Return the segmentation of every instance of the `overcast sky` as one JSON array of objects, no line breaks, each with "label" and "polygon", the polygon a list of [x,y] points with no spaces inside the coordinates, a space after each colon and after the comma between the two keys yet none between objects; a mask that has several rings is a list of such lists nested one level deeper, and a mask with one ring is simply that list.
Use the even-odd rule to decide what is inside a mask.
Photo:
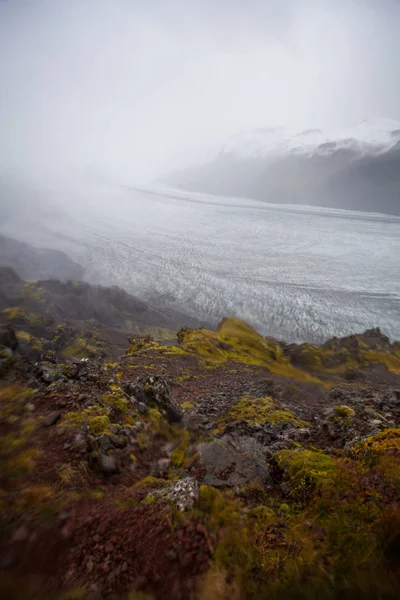
[{"label": "overcast sky", "polygon": [[212,157],[231,134],[247,129],[277,124],[300,129],[312,127],[340,129],[369,117],[400,117],[400,2],[396,0],[0,0],[0,159],[2,168],[44,178],[58,172],[79,169],[131,181],[145,181],[172,169]]}]

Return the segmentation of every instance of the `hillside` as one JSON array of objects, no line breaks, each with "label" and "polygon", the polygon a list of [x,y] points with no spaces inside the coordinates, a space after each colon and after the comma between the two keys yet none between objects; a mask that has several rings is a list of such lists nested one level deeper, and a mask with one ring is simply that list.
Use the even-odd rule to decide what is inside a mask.
[{"label": "hillside", "polygon": [[82,297],[82,316],[88,316],[85,299],[90,299],[104,322],[116,324],[119,320],[103,309],[106,300],[123,314],[129,300],[119,292],[83,286],[77,295],[72,284],[49,282],[26,286],[11,271],[3,272],[3,318],[13,325],[1,330],[0,447],[1,532],[0,537],[0,587],[2,596],[11,600],[23,598],[102,598],[183,600],[285,598],[349,599],[354,597],[396,599],[400,591],[400,343],[393,343],[377,329],[316,345],[290,345],[263,337],[247,324],[235,319],[224,319],[216,330],[182,328],[177,335],[177,345],[166,345],[147,336],[133,336],[124,352],[107,359],[107,346],[102,347],[103,358],[90,350],[91,341],[76,354],[61,347],[32,361],[27,352],[15,347],[13,332],[29,346],[38,342],[25,334],[32,317],[15,320],[15,304],[6,308],[4,297],[20,286],[30,303],[43,307],[42,317],[53,311],[55,294],[66,294],[63,316],[78,310],[78,297]]},{"label": "hillside", "polygon": [[120,353],[126,347],[127,339],[133,334],[152,335],[157,339],[174,340],[176,328],[184,321],[189,325],[197,325],[197,321],[178,313],[171,312],[161,312],[116,286],[112,287],[105,287],[72,280],[64,282],[54,279],[35,282],[24,282],[10,267],[0,267],[0,324],[10,323],[17,328],[21,344],[29,355],[39,357],[42,352],[47,350],[60,352],[64,355],[102,357]]},{"label": "hillside", "polygon": [[188,190],[216,194],[248,197],[272,203],[306,204],[318,206],[400,215],[400,123],[392,120],[378,119],[363,122],[346,132],[327,134],[318,129],[292,133],[287,133],[281,128],[262,129],[239,134],[223,147],[217,157],[209,163],[173,173],[164,177],[159,181]]},{"label": "hillside", "polygon": [[84,269],[62,252],[54,249],[37,248],[25,243],[0,234],[0,260],[1,266],[13,268],[21,279],[28,281],[36,281],[42,279],[47,279],[56,278],[62,281],[83,279]]}]

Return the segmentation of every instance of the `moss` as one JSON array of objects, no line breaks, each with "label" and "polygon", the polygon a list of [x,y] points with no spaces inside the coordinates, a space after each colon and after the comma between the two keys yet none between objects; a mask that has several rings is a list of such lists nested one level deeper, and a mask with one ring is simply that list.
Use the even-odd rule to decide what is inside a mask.
[{"label": "moss", "polygon": [[183,402],[181,406],[184,411],[186,411],[191,410],[194,406],[194,404],[192,402],[188,401],[184,402]]},{"label": "moss", "polygon": [[122,414],[126,414],[129,407],[129,403],[127,399],[118,385],[114,392],[114,393],[103,395],[101,398],[101,403],[106,406],[112,409],[120,411]]},{"label": "moss", "polygon": [[16,333],[18,340],[20,340],[28,343],[30,342],[32,337],[28,332],[24,331],[19,331]]},{"label": "moss", "polygon": [[247,397],[243,398],[226,412],[221,418],[214,432],[217,433],[223,430],[226,424],[239,420],[243,420],[252,425],[269,423],[274,424],[279,422],[286,423],[291,423],[304,428],[308,423],[296,417],[296,415],[289,410],[283,409],[281,405],[270,397],[265,397],[252,399]]},{"label": "moss", "polygon": [[378,352],[370,350],[365,353],[365,358],[367,361],[384,365],[387,369],[389,371],[397,375],[400,375],[400,357],[399,357],[388,352]]},{"label": "moss", "polygon": [[26,401],[31,398],[34,394],[33,390],[22,386],[18,384],[14,384],[6,386],[0,387],[0,418],[6,418],[13,415],[21,415],[25,410],[24,406]]},{"label": "moss", "polygon": [[350,425],[354,418],[356,413],[354,409],[345,405],[335,405],[334,411],[332,415],[330,415],[329,420],[335,423],[338,423],[346,426]]},{"label": "moss", "polygon": [[328,385],[316,377],[291,365],[289,359],[283,355],[282,348],[274,340],[264,338],[246,323],[238,319],[229,318],[223,320],[216,331],[201,329],[194,330],[186,329],[179,333],[178,338],[184,349],[191,353],[201,355],[207,363],[207,367],[212,368],[230,361],[240,362],[246,365],[266,367],[272,372],[281,376],[315,383],[319,385]]},{"label": "moss", "polygon": [[361,460],[370,466],[376,465],[381,457],[386,454],[393,455],[398,460],[400,456],[400,429],[389,428],[373,436],[371,436],[361,441],[354,446],[351,451],[351,456],[357,460]]},{"label": "moss", "polygon": [[99,349],[93,342],[93,340],[90,340],[81,335],[75,338],[73,342],[67,346],[61,351],[61,355],[66,358],[87,358],[96,357],[99,353]]},{"label": "moss", "polygon": [[135,483],[133,487],[136,488],[145,488],[149,487],[154,488],[161,487],[165,486],[165,480],[151,476],[148,476]]},{"label": "moss", "polygon": [[25,475],[29,472],[34,468],[35,461],[41,453],[35,449],[29,449],[19,453],[16,457],[11,457],[4,461],[2,461],[2,476],[8,478],[20,477]]},{"label": "moss", "polygon": [[32,313],[27,312],[20,307],[15,306],[13,307],[8,307],[3,310],[3,313],[6,317],[9,322],[27,324],[32,326],[36,326],[40,324],[46,324],[49,320],[42,316]]},{"label": "moss", "polygon": [[145,497],[142,502],[145,504],[152,504],[156,499],[157,498],[153,495],[149,495]]},{"label": "moss", "polygon": [[335,466],[335,461],[328,455],[320,451],[299,449],[300,450],[283,450],[273,457],[279,466],[290,481],[292,485],[291,495],[304,502],[313,493],[315,489],[331,484]]},{"label": "moss", "polygon": [[171,453],[170,457],[171,459],[171,463],[177,467],[183,466],[187,458],[188,450],[190,442],[190,434],[188,430],[184,429],[181,434],[181,438],[178,443]]},{"label": "moss", "polygon": [[43,304],[45,300],[45,294],[43,289],[38,284],[31,282],[25,283],[21,291],[21,295],[28,300],[32,300],[40,304]]},{"label": "moss", "polygon": [[78,412],[70,412],[65,415],[60,425],[63,427],[71,427],[73,428],[86,426],[91,433],[99,435],[102,434],[111,434],[111,424],[107,409],[98,406],[94,406]]}]

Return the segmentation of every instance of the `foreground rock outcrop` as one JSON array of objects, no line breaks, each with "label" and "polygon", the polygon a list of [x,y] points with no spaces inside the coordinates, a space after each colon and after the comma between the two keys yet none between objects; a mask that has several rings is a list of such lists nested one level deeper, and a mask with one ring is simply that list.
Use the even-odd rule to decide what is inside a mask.
[{"label": "foreground rock outcrop", "polygon": [[179,345],[166,345],[149,337],[132,337],[124,355],[102,358],[80,350],[78,358],[53,350],[40,350],[36,360],[7,340],[22,337],[18,322],[7,328],[4,365],[0,382],[0,493],[1,513],[0,554],[0,592],[6,598],[146,598],[165,599],[252,598],[397,598],[400,590],[400,347],[377,330],[328,342],[322,346],[306,344],[295,346],[264,338],[242,321],[226,318],[216,331],[185,328],[178,333]]}]

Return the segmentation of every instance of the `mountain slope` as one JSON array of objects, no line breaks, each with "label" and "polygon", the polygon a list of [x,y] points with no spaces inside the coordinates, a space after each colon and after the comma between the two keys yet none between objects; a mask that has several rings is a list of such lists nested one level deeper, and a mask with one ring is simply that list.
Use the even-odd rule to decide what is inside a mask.
[{"label": "mountain slope", "polygon": [[71,358],[31,361],[3,350],[9,363],[0,382],[0,525],[0,595],[8,600],[33,599],[202,600],[310,599],[329,600],[360,598],[390,600],[400,597],[400,391],[400,345],[391,343],[378,329],[319,345],[287,345],[265,338],[241,320],[225,318],[216,331],[181,329],[178,348],[143,339],[133,339],[125,354],[110,362],[98,358],[82,361]]},{"label": "mountain slope", "polygon": [[310,130],[295,134],[288,134],[281,128],[256,130],[237,136],[224,146],[218,156],[209,163],[170,174],[162,179],[163,183],[193,191],[249,197],[273,203],[309,204],[328,207],[400,214],[400,122],[384,119],[363,122],[348,132],[331,135],[324,134],[321,130]]},{"label": "mountain slope", "polygon": [[81,279],[84,273],[84,269],[62,252],[57,250],[44,248],[37,248],[25,243],[0,234],[0,265],[10,267],[15,270],[22,279],[29,281],[33,281],[50,278],[56,278],[62,281]]},{"label": "mountain slope", "polygon": [[0,267],[0,324],[9,324],[19,329],[20,340],[28,353],[39,355],[42,351],[53,350],[61,352],[67,356],[72,354],[80,357],[103,356],[107,349],[107,354],[119,354],[125,347],[129,336],[139,334],[170,341],[175,341],[175,331],[184,321],[189,325],[197,325],[197,321],[178,313],[162,312],[115,286],[105,287],[98,285],[91,285],[85,282],[50,280],[29,283],[22,281],[13,270],[7,267]]}]

